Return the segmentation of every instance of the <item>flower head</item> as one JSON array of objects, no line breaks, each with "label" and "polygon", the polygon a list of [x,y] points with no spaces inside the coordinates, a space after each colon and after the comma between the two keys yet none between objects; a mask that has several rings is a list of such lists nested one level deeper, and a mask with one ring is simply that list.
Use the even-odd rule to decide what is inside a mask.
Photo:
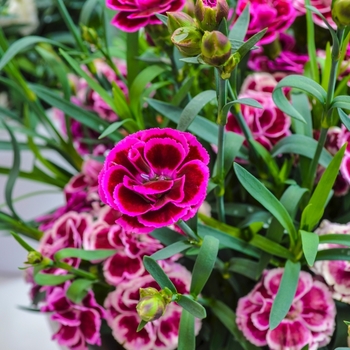
[{"label": "flower head", "polygon": [[335,325],[335,304],[329,291],[326,285],[319,281],[314,281],[310,273],[302,271],[300,275],[296,293],[291,307],[287,315],[275,329],[269,330],[269,318],[273,301],[277,293],[283,273],[283,267],[264,272],[262,279],[248,295],[239,300],[236,313],[237,315],[237,325],[247,339],[255,345],[260,346],[268,345],[270,350],[280,350],[301,349],[308,343],[310,350],[315,350],[328,344],[333,333]]},{"label": "flower head", "polygon": [[218,28],[220,24],[223,19],[228,17],[229,9],[228,5],[226,0],[197,0],[194,11],[200,27],[204,30],[208,31],[212,31]]},{"label": "flower head", "polygon": [[193,217],[205,198],[209,175],[208,163],[209,159],[208,153],[192,134],[168,128],[162,129],[155,128],[153,129],[143,130],[128,136],[116,145],[107,156],[102,170],[99,176],[99,190],[102,201],[117,211],[118,217],[116,221],[126,229],[141,232],[150,232],[155,228],[170,225],[181,219],[186,220]]},{"label": "flower head", "polygon": [[167,12],[181,10],[187,0],[131,0],[127,1],[121,0],[106,0],[106,3],[109,8],[119,11],[117,15],[113,18],[112,23],[113,25],[126,32],[134,32],[148,25],[161,24],[161,21],[154,14],[164,14]]}]

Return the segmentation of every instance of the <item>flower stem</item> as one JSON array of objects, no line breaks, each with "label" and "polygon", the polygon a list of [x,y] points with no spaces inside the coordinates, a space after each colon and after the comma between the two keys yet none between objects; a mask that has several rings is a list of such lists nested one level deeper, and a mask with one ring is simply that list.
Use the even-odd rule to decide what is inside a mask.
[{"label": "flower stem", "polygon": [[225,208],[224,204],[225,184],[224,154],[225,130],[225,126],[227,122],[227,115],[223,113],[223,108],[227,102],[227,80],[222,79],[218,71],[216,71],[218,110],[217,124],[219,125],[218,134],[218,146],[217,161],[216,178],[218,182],[218,186],[216,190],[217,209],[218,215],[220,222],[225,223]]},{"label": "flower stem", "polygon": [[139,63],[137,58],[139,54],[139,32],[138,31],[131,33],[127,33],[127,37],[126,41],[127,47],[127,73],[128,87],[130,91],[130,89],[132,84],[139,72],[138,63]]}]

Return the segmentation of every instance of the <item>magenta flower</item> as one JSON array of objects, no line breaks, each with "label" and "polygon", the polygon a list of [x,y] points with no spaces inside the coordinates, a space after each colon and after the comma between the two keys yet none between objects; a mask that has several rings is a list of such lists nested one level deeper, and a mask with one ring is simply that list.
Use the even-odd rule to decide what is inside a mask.
[{"label": "magenta flower", "polygon": [[284,33],[280,33],[279,37],[279,41],[282,49],[279,55],[274,59],[269,59],[269,57],[265,55],[263,48],[259,48],[255,50],[251,51],[248,63],[248,67],[255,72],[270,72],[268,73],[282,72],[299,74],[303,74],[304,70],[304,66],[309,59],[308,55],[300,53],[295,50],[295,41],[293,37],[289,35]]},{"label": "magenta flower", "polygon": [[46,297],[45,304],[41,309],[42,312],[53,312],[51,319],[59,323],[60,327],[52,338],[57,340],[60,345],[66,346],[72,350],[88,350],[87,344],[96,345],[101,345],[100,326],[101,328],[101,319],[106,317],[106,312],[96,301],[92,291],[91,290],[79,305],[71,302],[65,295],[70,283],[68,281],[64,286],[60,286],[51,288]]},{"label": "magenta flower", "polygon": [[[279,140],[289,135],[291,130],[289,130],[291,123],[290,118],[277,108],[272,99],[271,93],[277,84],[276,76],[266,73],[257,73],[248,76],[242,86],[239,98],[252,98],[260,102],[263,108],[259,109],[244,105],[241,106],[242,113],[252,133],[255,140],[263,145],[266,149],[270,150]],[[228,121],[226,127],[227,130],[242,134],[242,132],[234,116],[230,113],[228,116]]]},{"label": "magenta flower", "polygon": [[283,268],[277,268],[272,270],[264,272],[262,279],[248,295],[239,299],[236,313],[237,317],[236,321],[239,328],[250,342],[257,346],[263,346],[268,345],[269,349],[274,350],[288,350],[301,349],[308,343],[310,350],[315,350],[329,343],[335,327],[335,304],[327,287],[324,283],[314,280],[309,273],[302,271],[300,275],[297,290],[291,307],[287,315],[275,329],[269,330],[269,318],[273,301],[277,293],[283,272]]},{"label": "magenta flower", "polygon": [[209,175],[208,163],[209,159],[208,153],[192,134],[168,128],[162,129],[155,128],[153,129],[143,130],[128,136],[116,145],[107,156],[102,170],[99,177],[99,187],[101,200],[116,210],[119,217],[116,221],[128,231],[139,232],[149,232],[156,228],[170,225],[181,219],[186,220],[193,217],[205,198]]},{"label": "magenta flower", "polygon": [[[114,338],[127,350],[172,350],[177,348],[178,334],[179,324],[182,308],[174,303],[168,305],[164,315],[159,319],[149,323],[145,327],[142,331],[136,332],[140,319],[136,310],[136,306],[139,301],[139,288],[153,287],[159,290],[159,286],[150,275],[145,275],[126,282],[121,282],[117,287],[115,291],[110,293],[105,302],[105,307],[107,310],[107,323],[111,327]],[[190,285],[191,277],[190,273],[180,264],[173,263],[164,266],[165,271],[176,287],[179,293],[188,293]],[[196,335],[198,334],[201,324],[197,318],[195,326]]]},{"label": "magenta flower", "polygon": [[[315,272],[322,276],[327,284],[331,289],[333,298],[346,303],[350,303],[350,261],[336,260],[334,261],[316,261],[314,267]],[[341,234],[350,235],[350,223],[342,224],[333,223],[327,220],[323,220],[315,232],[320,235],[329,234]],[[334,248],[346,248],[345,246],[334,244],[321,244],[319,247],[320,250]]]},{"label": "magenta flower", "polygon": [[243,11],[248,2],[250,2],[250,15],[251,17],[248,29],[247,36],[250,37],[265,28],[268,28],[267,32],[259,42],[260,45],[265,45],[271,43],[278,38],[279,33],[286,31],[294,21],[296,17],[296,12],[292,4],[292,0],[254,0],[250,1],[246,0],[239,0],[236,8],[237,15],[240,15]]},{"label": "magenta flower", "polygon": [[155,24],[161,24],[161,21],[154,14],[165,14],[165,12],[169,12],[181,10],[187,0],[106,0],[107,7],[120,12],[112,19],[112,24],[123,31],[128,32],[134,32],[143,27]]}]

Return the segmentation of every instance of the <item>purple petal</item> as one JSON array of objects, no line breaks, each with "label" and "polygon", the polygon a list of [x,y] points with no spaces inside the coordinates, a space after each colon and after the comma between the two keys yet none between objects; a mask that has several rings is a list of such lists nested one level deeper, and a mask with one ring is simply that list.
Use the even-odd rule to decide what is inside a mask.
[{"label": "purple petal", "polygon": [[96,310],[92,309],[87,309],[82,311],[81,310],[80,319],[81,321],[80,328],[87,342],[91,344],[95,344],[100,345],[101,343],[100,333],[101,319],[99,314]]}]

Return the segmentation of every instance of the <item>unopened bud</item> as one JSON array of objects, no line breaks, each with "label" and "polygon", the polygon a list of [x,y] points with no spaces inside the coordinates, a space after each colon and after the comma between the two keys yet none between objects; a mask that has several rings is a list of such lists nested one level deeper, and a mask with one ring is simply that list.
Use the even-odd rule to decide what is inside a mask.
[{"label": "unopened bud", "polygon": [[187,14],[183,12],[167,12],[167,18],[168,16],[167,24],[169,32],[171,35],[177,29],[183,27],[195,27],[196,25],[195,21],[192,17]]},{"label": "unopened bud", "polygon": [[211,32],[205,32],[203,36],[201,50],[201,58],[204,62],[208,64],[216,67],[221,66],[226,63],[226,61],[230,58],[231,54],[231,44],[229,40],[225,35],[218,31],[213,31]]},{"label": "unopened bud", "polygon": [[202,32],[198,29],[194,27],[182,27],[175,30],[171,37],[171,40],[173,43],[179,50],[182,55],[186,57],[190,57],[195,56],[201,53]]},{"label": "unopened bud", "polygon": [[197,0],[195,6],[195,16],[197,19],[200,27],[204,30],[211,31],[217,29],[223,19],[228,17],[229,9],[228,5],[226,0]]},{"label": "unopened bud", "polygon": [[81,25],[82,35],[83,40],[89,43],[90,44],[96,45],[98,43],[99,39],[98,35],[95,29],[88,27],[84,25]]},{"label": "unopened bud", "polygon": [[348,0],[334,0],[332,1],[331,10],[332,18],[333,20],[336,24],[338,28],[342,29],[347,26],[350,25],[350,1]]},{"label": "unopened bud", "polygon": [[142,320],[148,322],[156,320],[160,318],[164,313],[166,309],[167,303],[163,297],[160,292],[159,292],[154,288],[148,288],[144,289],[140,288],[140,296],[141,298],[139,302],[136,307],[138,314]]},{"label": "unopened bud", "polygon": [[44,259],[41,253],[37,251],[33,250],[34,251],[29,251],[28,255],[27,256],[27,261],[24,263],[30,265],[35,265],[40,264],[43,260]]},{"label": "unopened bud", "polygon": [[226,62],[221,68],[221,70],[220,75],[222,79],[229,79],[233,70],[237,65],[240,61],[241,56],[240,55],[238,52],[233,53]]}]

